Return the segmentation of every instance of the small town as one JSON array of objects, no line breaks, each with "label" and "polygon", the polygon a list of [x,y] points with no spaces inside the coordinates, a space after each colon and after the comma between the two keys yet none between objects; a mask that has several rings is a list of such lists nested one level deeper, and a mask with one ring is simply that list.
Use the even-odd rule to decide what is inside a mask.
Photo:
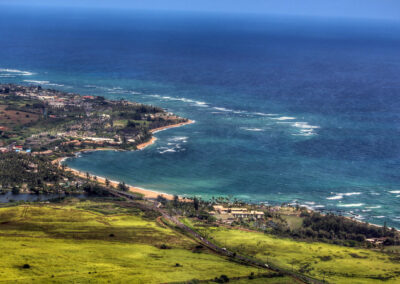
[{"label": "small town", "polygon": [[44,89],[39,86],[27,86],[7,84],[1,84],[0,89],[0,152],[6,152],[13,151],[21,153],[29,153],[43,155],[51,155],[58,152],[69,152],[79,149],[106,147],[117,149],[134,149],[137,145],[150,139],[151,135],[150,130],[175,124],[187,122],[187,119],[180,118],[159,108],[122,100],[116,101],[110,101],[98,96],[86,95],[82,96],[50,89]]}]

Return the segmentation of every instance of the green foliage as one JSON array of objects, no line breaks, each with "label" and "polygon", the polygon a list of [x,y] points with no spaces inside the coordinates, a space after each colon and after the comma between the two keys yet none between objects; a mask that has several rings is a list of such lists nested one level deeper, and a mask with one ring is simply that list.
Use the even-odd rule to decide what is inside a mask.
[{"label": "green foliage", "polygon": [[206,235],[215,242],[234,251],[259,259],[273,265],[289,270],[293,270],[321,280],[325,278],[328,282],[337,283],[376,283],[380,280],[385,280],[385,283],[398,283],[400,280],[400,262],[394,260],[393,256],[383,253],[366,249],[352,248],[318,242],[306,242],[294,240],[256,232],[249,232],[238,230],[212,226],[206,227],[198,227],[194,224],[192,224],[196,230]]},{"label": "green foliage", "polygon": [[[196,246],[195,242],[184,236],[147,219],[142,218],[143,211],[118,203],[95,201],[76,202],[72,200],[61,204],[51,204],[43,206],[24,206],[0,208],[0,258],[0,272],[2,280],[7,283],[25,282],[36,283],[148,283],[184,282],[192,279],[209,280],[224,274],[230,278],[245,277],[257,269],[233,263],[206,250],[201,254],[193,255],[192,248]],[[171,249],[160,249],[161,244],[166,244]],[[21,269],[24,264],[29,264],[30,269]],[[110,214],[98,213],[102,210]]]}]

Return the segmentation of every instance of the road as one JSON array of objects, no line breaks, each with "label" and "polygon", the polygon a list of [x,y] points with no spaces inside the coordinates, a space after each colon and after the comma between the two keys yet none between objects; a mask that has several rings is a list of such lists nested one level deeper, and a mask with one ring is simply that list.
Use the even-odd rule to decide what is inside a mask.
[{"label": "road", "polygon": [[[267,269],[290,276],[300,281],[306,283],[319,284],[328,283],[302,275],[295,272],[277,267],[269,263],[268,264],[259,260],[248,257],[229,250],[221,247],[217,245],[180,221],[176,216],[170,215],[167,211],[163,209],[158,206],[157,202],[152,202],[150,203],[140,203],[140,206],[144,206],[148,209],[156,211],[160,213],[164,219],[172,223],[181,230],[187,235],[194,239],[201,244],[215,252],[221,255],[228,257],[233,261],[240,262],[244,264],[253,266],[264,269]],[[131,201],[137,199],[137,196],[134,195],[127,192],[122,192],[117,190],[111,189],[107,189],[112,195],[120,197],[127,199]],[[164,223],[168,226],[171,227],[167,222]]]}]

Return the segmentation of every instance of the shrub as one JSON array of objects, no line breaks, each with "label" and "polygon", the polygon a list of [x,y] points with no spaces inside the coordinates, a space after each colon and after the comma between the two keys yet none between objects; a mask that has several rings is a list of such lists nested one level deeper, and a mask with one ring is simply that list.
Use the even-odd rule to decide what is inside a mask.
[{"label": "shrub", "polygon": [[219,278],[217,277],[213,280],[217,283],[227,283],[229,282],[229,278],[225,275],[221,275]]}]

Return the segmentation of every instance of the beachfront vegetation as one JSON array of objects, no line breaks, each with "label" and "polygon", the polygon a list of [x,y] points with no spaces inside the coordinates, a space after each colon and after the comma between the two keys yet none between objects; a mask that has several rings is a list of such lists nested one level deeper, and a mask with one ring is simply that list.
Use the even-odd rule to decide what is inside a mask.
[{"label": "beachfront vegetation", "polygon": [[208,225],[202,222],[185,219],[185,223],[193,227],[194,229],[221,246],[242,254],[259,259],[271,265],[310,276],[322,280],[326,280],[333,283],[376,283],[381,281],[387,283],[399,283],[400,279],[400,255],[393,253],[385,253],[369,249],[353,248],[318,242],[313,242],[297,241],[292,239],[280,237],[255,231],[234,229],[222,226]]},{"label": "beachfront vegetation", "polygon": [[[79,193],[85,193],[98,196],[107,195],[106,185],[101,184],[94,179],[83,178],[75,175],[69,171],[66,171],[63,166],[58,166],[57,164],[51,163],[47,157],[39,156],[34,156],[26,154],[19,154],[12,151],[7,153],[0,153],[0,194],[4,194],[10,191],[15,195],[22,193],[44,194],[55,193],[62,193],[66,194]],[[124,188],[118,190],[126,190],[126,185]]]},{"label": "beachfront vegetation", "polygon": [[22,192],[40,193],[61,192],[82,192],[81,183],[79,183],[74,176],[54,165],[44,157],[34,156],[11,152],[7,153],[0,153],[0,192],[4,193],[11,190],[15,194]]},{"label": "beachfront vegetation", "polygon": [[237,264],[214,254],[203,247],[199,248],[197,243],[186,237],[157,222],[157,215],[152,211],[141,210],[128,204],[108,201],[80,201],[70,199],[62,203],[44,204],[29,204],[0,208],[0,229],[2,233],[0,237],[0,279],[7,282],[52,283],[74,282],[79,283],[105,283],[109,282],[128,283],[160,283],[186,281],[194,279],[204,280],[218,278],[225,274],[228,278],[241,277],[247,278],[258,273],[257,269]]},{"label": "beachfront vegetation", "polygon": [[[292,238],[297,240],[316,241],[338,244],[351,247],[371,247],[392,246],[400,244],[400,236],[397,230],[393,228],[389,228],[385,225],[381,227],[357,221],[344,216],[340,216],[332,214],[322,214],[318,212],[311,211],[305,208],[290,206],[268,206],[252,204],[248,204],[238,201],[234,203],[216,203],[215,199],[209,200],[202,200],[195,197],[188,202],[187,200],[179,200],[176,195],[171,202],[159,196],[159,200],[165,207],[172,214],[193,218],[209,223],[215,223],[218,219],[218,222],[233,227],[239,227],[258,231],[279,236]],[[213,207],[215,204],[222,204],[228,207],[236,207],[240,206],[245,209],[262,211],[264,214],[262,218],[235,218],[227,216],[215,215]]]}]

